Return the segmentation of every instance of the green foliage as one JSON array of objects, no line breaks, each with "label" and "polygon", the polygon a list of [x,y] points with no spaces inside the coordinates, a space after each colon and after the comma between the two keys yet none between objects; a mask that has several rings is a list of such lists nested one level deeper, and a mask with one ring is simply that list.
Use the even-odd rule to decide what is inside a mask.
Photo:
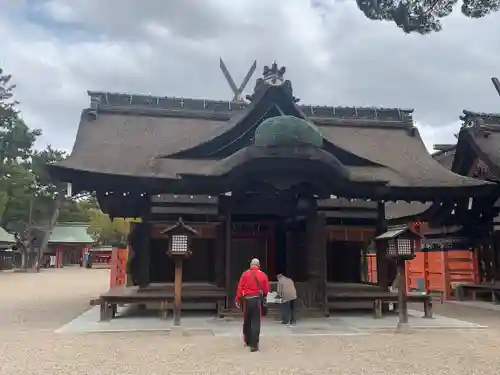
[{"label": "green foliage", "polygon": [[[66,156],[63,151],[56,150],[49,146],[44,150],[34,150],[34,144],[41,133],[41,129],[31,129],[25,124],[16,108],[17,103],[13,98],[13,92],[15,85],[11,84],[11,75],[6,76],[0,68],[0,225],[13,232],[23,232],[29,226],[30,222],[34,225],[44,225],[49,221],[55,206],[55,199],[58,189],[51,180],[46,169],[46,164],[63,160]],[[59,221],[70,221],[85,222],[89,220],[87,210],[91,207],[97,207],[96,199],[78,197],[70,199],[65,199],[60,210]]]},{"label": "green foliage", "polygon": [[116,218],[112,221],[108,215],[97,209],[89,209],[90,224],[87,233],[91,235],[100,245],[111,245],[126,242],[130,229],[130,223],[135,221],[131,219]]},{"label": "green foliage", "polygon": [[466,16],[472,18],[481,18],[493,12],[500,10],[500,0],[392,0],[356,0],[359,8],[365,15],[368,18],[372,20],[381,20],[393,22],[406,33],[418,33],[423,35],[428,33],[440,31],[442,28],[441,19],[450,15],[457,4],[461,4],[461,12]]},{"label": "green foliage", "polygon": [[13,91],[16,86],[10,83],[12,76],[4,74],[3,70],[0,67],[0,120],[2,123],[7,119],[15,118],[16,112],[14,107],[17,103],[13,98]]}]

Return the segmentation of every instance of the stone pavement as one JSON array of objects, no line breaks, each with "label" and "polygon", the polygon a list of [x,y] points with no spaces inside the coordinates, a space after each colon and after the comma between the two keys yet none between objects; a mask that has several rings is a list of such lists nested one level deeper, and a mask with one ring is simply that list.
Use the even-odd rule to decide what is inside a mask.
[{"label": "stone pavement", "polygon": [[[391,332],[395,330],[398,321],[396,314],[390,314],[381,319],[374,319],[370,313],[359,313],[346,312],[329,318],[310,318],[299,321],[296,327],[286,327],[274,321],[265,319],[263,323],[262,332],[263,336],[321,335],[359,335],[377,331]],[[67,324],[57,329],[56,333],[124,332],[131,331],[169,331],[173,328],[171,319],[163,321],[159,319],[157,314],[150,313],[146,314],[138,314],[135,310],[127,308],[119,308],[116,318],[109,322],[99,322],[99,307],[95,306]],[[197,334],[220,336],[241,336],[241,320],[231,321],[197,314],[195,315],[187,313],[182,319],[181,328],[184,333],[192,335]],[[434,319],[427,319],[422,317],[422,313],[414,310],[409,310],[410,324],[413,329],[472,329],[485,328],[485,326],[461,320],[436,315]]]},{"label": "stone pavement", "polygon": [[[312,325],[308,334],[266,335],[261,341],[261,352],[252,354],[242,345],[239,323],[233,321],[235,332],[226,336],[209,334],[179,335],[172,338],[172,333],[164,330],[91,333],[76,333],[65,327],[66,332],[54,332],[70,322],[81,321],[83,312],[89,309],[88,302],[109,287],[109,272],[105,270],[66,268],[58,270],[44,270],[39,274],[0,273],[0,375],[39,375],[66,374],[79,375],[128,374],[197,375],[224,374],[241,375],[246,374],[265,375],[360,374],[423,375],[496,375],[500,374],[500,326],[497,312],[448,304],[434,306],[440,315],[487,326],[481,329],[443,329],[415,330],[409,335],[394,334],[391,329],[363,331],[363,325],[354,322],[359,319],[370,324],[395,325],[395,316],[377,321],[368,316],[364,318],[336,316],[331,320],[342,319],[355,320],[332,323],[332,330],[341,325],[340,333],[323,335],[325,325]],[[346,335],[346,325],[364,332]],[[155,324],[169,324],[154,316]],[[109,325],[126,322],[119,319]],[[187,326],[189,319],[184,319],[183,324]],[[299,331],[307,326],[302,322]],[[319,330],[321,334],[310,334]],[[270,333],[271,327],[264,327]]]},{"label": "stone pavement", "polygon": [[450,304],[469,307],[483,309],[498,312],[500,313],[500,304],[495,304],[490,302],[480,301],[449,301],[448,303]]}]

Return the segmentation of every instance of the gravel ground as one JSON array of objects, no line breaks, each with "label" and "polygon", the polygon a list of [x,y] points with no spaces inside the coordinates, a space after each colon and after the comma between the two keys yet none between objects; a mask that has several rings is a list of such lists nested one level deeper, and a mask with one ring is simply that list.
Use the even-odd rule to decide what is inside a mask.
[{"label": "gravel ground", "polygon": [[171,337],[164,333],[55,334],[54,330],[72,319],[88,307],[88,301],[107,289],[108,271],[68,268],[57,270],[44,270],[39,274],[18,274],[0,271],[0,375],[7,374],[107,374],[172,374],[179,375],[204,374],[320,374],[433,374],[499,374],[500,332],[497,315],[491,313],[448,305],[436,306],[438,310],[452,309],[454,317],[464,319],[473,310],[471,321],[495,326],[488,330],[416,332],[408,335],[394,334],[372,334],[367,336],[295,337],[277,339],[265,338],[261,344],[261,353],[249,353],[236,338],[227,339],[203,336]]}]

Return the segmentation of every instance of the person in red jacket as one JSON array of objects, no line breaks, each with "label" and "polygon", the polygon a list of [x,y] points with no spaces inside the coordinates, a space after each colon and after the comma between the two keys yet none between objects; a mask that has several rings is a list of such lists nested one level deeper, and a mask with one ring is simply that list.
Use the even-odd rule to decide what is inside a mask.
[{"label": "person in red jacket", "polygon": [[246,346],[249,346],[251,351],[254,352],[259,350],[259,340],[261,324],[261,294],[265,299],[269,291],[269,281],[267,276],[264,272],[260,270],[260,263],[258,259],[254,258],[250,264],[250,268],[241,275],[238,285],[235,303],[238,308],[243,305],[244,322],[243,325],[243,337]]}]

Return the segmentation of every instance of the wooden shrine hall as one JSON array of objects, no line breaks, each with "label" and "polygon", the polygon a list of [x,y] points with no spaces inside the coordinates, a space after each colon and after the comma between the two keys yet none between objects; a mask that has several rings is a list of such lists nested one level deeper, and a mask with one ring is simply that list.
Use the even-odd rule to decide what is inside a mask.
[{"label": "wooden shrine hall", "polygon": [[[329,298],[344,284],[352,295],[363,289],[364,275],[363,252],[377,235],[386,232],[385,203],[391,201],[441,202],[490,195],[497,185],[456,174],[436,162],[427,151],[412,120],[412,110],[381,108],[338,107],[299,105],[290,81],[284,78],[285,67],[266,66],[247,102],[226,101],[90,92],[90,107],[83,110],[74,148],[69,158],[49,167],[51,177],[72,184],[72,191],[95,191],[102,210],[112,217],[137,217],[142,219],[132,232],[130,245],[132,252],[131,271],[138,288],[125,288],[116,295],[129,302],[173,281],[174,264],[167,254],[168,238],[162,233],[180,217],[199,233],[192,243],[192,254],[183,265],[183,300],[225,302],[227,308],[232,308],[237,281],[253,257],[260,258],[262,269],[274,280],[277,273],[284,273],[296,280],[300,307],[327,309]],[[391,280],[390,269],[383,247],[377,247],[378,289],[386,290]]]},{"label": "wooden shrine hall", "polygon": [[[422,228],[421,232],[427,237],[433,231],[435,237],[439,237],[443,240],[462,239],[477,256],[479,283],[475,285],[467,285],[467,289],[487,290],[494,288],[500,297],[500,207],[498,190],[494,190],[491,194],[473,197],[466,199],[455,199],[451,198],[440,202],[421,204],[414,202],[410,204],[405,203],[389,204],[387,208],[387,216],[390,221],[395,223],[410,222],[423,222],[427,228]],[[437,152],[433,156],[436,161],[454,173],[499,185],[500,181],[500,114],[474,112],[465,110],[460,118],[463,123],[458,135],[457,144],[447,145],[436,145]]]}]

